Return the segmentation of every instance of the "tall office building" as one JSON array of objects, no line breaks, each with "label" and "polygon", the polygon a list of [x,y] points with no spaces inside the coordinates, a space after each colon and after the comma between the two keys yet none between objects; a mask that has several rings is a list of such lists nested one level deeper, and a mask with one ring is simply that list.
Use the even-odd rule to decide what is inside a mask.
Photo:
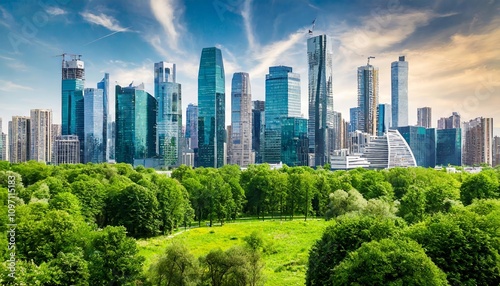
[{"label": "tall office building", "polygon": [[340,112],[334,111],[334,121],[333,128],[332,128],[334,132],[333,148],[334,150],[338,150],[346,148],[347,147],[343,144],[345,141],[346,133],[345,126],[345,122]]},{"label": "tall office building", "polygon": [[154,73],[155,97],[158,103],[157,122],[157,152],[162,161],[162,165],[168,168],[180,166],[182,159],[182,104],[181,85],[176,82],[176,65],[172,63],[162,62],[154,63]]},{"label": "tall office building", "polygon": [[308,120],[304,118],[289,117],[282,119],[281,128],[281,162],[289,166],[308,166],[309,160],[308,124]]},{"label": "tall office building", "polygon": [[417,166],[426,167],[435,167],[436,163],[436,130],[433,128],[427,128],[419,126],[406,126],[396,128],[406,141],[410,147],[417,162]]},{"label": "tall office building", "polygon": [[309,139],[309,152],[314,154],[316,166],[321,166],[329,162],[334,149],[334,110],[332,82],[333,66],[333,52],[332,39],[326,35],[319,35],[314,37],[309,38],[307,42],[308,67],[309,107],[308,135]]},{"label": "tall office building", "polygon": [[233,74],[231,92],[231,126],[232,130],[230,139],[232,147],[231,154],[227,153],[231,157],[230,164],[235,164],[241,167],[246,167],[254,162],[252,154],[252,111],[251,90],[249,73],[239,72]]},{"label": "tall office building", "polygon": [[429,107],[423,107],[417,109],[417,126],[421,126],[426,128],[430,128],[432,125],[432,109]]},{"label": "tall office building", "polygon": [[54,144],[54,165],[69,164],[76,164],[80,163],[80,142],[77,136],[73,135],[64,135],[56,137]]},{"label": "tall office building", "polygon": [[185,135],[187,142],[188,149],[189,149],[193,150],[198,149],[198,106],[190,103],[187,108],[186,111],[186,130]]},{"label": "tall office building", "polygon": [[458,166],[462,166],[462,132],[460,128],[450,128],[448,129],[440,129],[436,130],[436,165],[440,165],[445,166],[449,165]]},{"label": "tall office building", "polygon": [[105,73],[103,79],[97,83],[97,89],[101,89],[103,92],[103,133],[104,151],[105,149],[104,156],[105,163],[110,159],[110,140],[111,134],[110,136],[109,126],[111,122],[111,118],[109,112],[109,73]]},{"label": "tall office building", "polygon": [[383,134],[387,132],[392,124],[392,118],[391,105],[389,104],[379,104],[377,110],[377,118],[378,116],[377,124],[377,136],[383,136]]},{"label": "tall office building", "polygon": [[29,117],[23,116],[13,116],[11,121],[9,121],[8,140],[9,138],[9,161],[12,163],[18,163],[25,162],[30,160],[30,134],[31,130],[30,125],[31,122]]},{"label": "tall office building", "polygon": [[58,136],[62,136],[62,128],[61,124],[52,124],[51,127],[51,133],[52,139],[51,137],[52,147],[51,161],[54,165],[55,161],[55,141]]},{"label": "tall office building", "polygon": [[255,163],[262,163],[262,152],[261,145],[263,145],[265,120],[265,101],[255,100],[253,101],[252,118],[252,149],[255,155]]},{"label": "tall office building", "polygon": [[300,94],[300,75],[293,72],[292,67],[282,66],[269,67],[269,74],[266,75],[266,89],[265,100],[266,104],[265,119],[265,126],[264,145],[263,162],[270,163],[277,163],[281,162],[281,131],[282,119],[289,117],[300,117],[301,105]]},{"label": "tall office building", "polygon": [[214,47],[203,49],[201,55],[198,78],[198,150],[198,165],[205,167],[213,167],[217,168],[224,165],[224,143],[226,142],[225,125],[225,78],[223,62],[221,50]]},{"label": "tall office building", "polygon": [[113,119],[113,121],[110,120],[108,127],[108,141],[109,149],[108,147],[109,153],[109,157],[108,159],[112,161],[115,161],[115,155],[116,129],[116,123]]},{"label": "tall office building", "polygon": [[377,132],[377,109],[379,98],[379,89],[378,68],[371,65],[369,63],[365,66],[358,67],[358,108],[359,106],[358,115],[358,129],[363,132],[368,133],[375,136]]},{"label": "tall office building", "polygon": [[116,85],[115,89],[116,99],[115,106],[116,130],[115,149],[116,153],[115,156],[116,162],[134,164],[134,159],[143,159],[155,157],[156,151],[156,123],[157,103],[155,98],[144,90],[144,85],[123,87]]},{"label": "tall office building", "polygon": [[67,60],[63,54],[62,67],[62,117],[62,135],[77,135],[80,141],[80,156],[82,156],[81,160],[83,159],[84,123],[84,84],[85,76],[84,63],[79,56],[73,55],[70,60]]},{"label": "tall office building", "polygon": [[104,89],[89,88],[85,88],[84,109],[85,113],[84,128],[84,161],[81,163],[98,163],[107,162],[107,140],[106,136],[107,130],[107,119],[104,93]]},{"label": "tall office building", "polygon": [[51,162],[52,148],[52,110],[48,109],[32,109],[30,112],[30,160],[34,160],[40,162]]},{"label": "tall office building", "polygon": [[392,117],[392,123],[391,127],[395,127],[408,126],[408,62],[406,61],[404,56],[399,56],[399,61],[391,62],[391,95]]},{"label": "tall office building", "polygon": [[483,163],[490,165],[492,165],[493,123],[493,118],[485,118],[479,117],[463,124],[464,131],[463,152],[463,164],[469,166],[479,165]]},{"label": "tall office building", "polygon": [[354,108],[350,108],[350,115],[349,128],[349,132],[353,132],[357,130],[359,130],[358,125],[358,121],[359,107],[352,107]]},{"label": "tall office building", "polygon": [[493,137],[492,156],[492,166],[494,167],[500,165],[500,138],[499,136],[495,136]]}]

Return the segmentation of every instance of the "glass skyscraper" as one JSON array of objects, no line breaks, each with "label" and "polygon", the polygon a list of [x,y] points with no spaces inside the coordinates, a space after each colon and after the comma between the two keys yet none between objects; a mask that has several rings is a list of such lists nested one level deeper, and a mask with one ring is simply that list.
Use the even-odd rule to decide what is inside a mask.
[{"label": "glass skyscraper", "polygon": [[156,151],[156,124],[157,102],[155,98],[144,90],[144,84],[137,86],[122,87],[117,84],[115,88],[116,100],[115,104],[116,122],[115,156],[116,162],[134,164],[134,159],[143,159],[155,157]]},{"label": "glass skyscraper", "polygon": [[353,132],[357,130],[359,130],[358,125],[358,120],[359,108],[357,107],[352,107],[354,108],[350,108],[350,115],[349,128],[349,132]]},{"label": "glass skyscraper", "polygon": [[106,154],[107,139],[106,136],[107,124],[106,120],[105,101],[103,89],[89,88],[85,88],[84,108],[85,112],[84,131],[84,159],[83,163],[101,163],[107,161]]},{"label": "glass skyscraper", "polygon": [[176,82],[176,65],[172,63],[162,62],[154,63],[154,73],[155,97],[158,103],[157,124],[157,152],[161,159],[164,167],[173,167],[180,166],[182,157],[182,148],[181,144],[182,132],[182,106],[181,85]]},{"label": "glass skyscraper", "polygon": [[289,117],[282,119],[281,134],[281,162],[289,166],[307,166],[308,164],[309,153],[308,130],[308,120],[304,118]]},{"label": "glass skyscraper", "polygon": [[186,111],[186,129],[185,136],[187,141],[188,149],[189,149],[193,150],[198,149],[198,106],[193,104],[189,104]]},{"label": "glass skyscraper", "polygon": [[391,125],[391,119],[392,115],[391,108],[390,104],[380,104],[378,105],[377,114],[378,118],[377,123],[377,136],[381,136],[388,131]]},{"label": "glass skyscraper", "polygon": [[308,136],[309,138],[309,152],[315,154],[315,166],[322,166],[327,163],[334,149],[334,111],[332,82],[333,66],[333,52],[332,39],[326,35],[317,35],[319,36],[309,38],[307,42],[308,67],[309,106]]},{"label": "glass skyscraper", "polygon": [[261,148],[263,137],[265,122],[265,101],[255,100],[257,101],[253,101],[252,118],[252,149],[255,153],[255,163],[262,163],[262,152]]},{"label": "glass skyscraper", "polygon": [[397,129],[401,134],[408,144],[413,153],[417,163],[417,166],[426,167],[435,167],[436,163],[436,130],[433,128],[427,128],[419,126],[406,126],[404,127],[398,127]]},{"label": "glass skyscraper", "polygon": [[379,91],[378,68],[368,64],[369,65],[358,67],[358,108],[359,106],[358,115],[358,129],[363,132],[373,135],[376,135],[377,131],[377,110],[379,98]]},{"label": "glass skyscraper", "polygon": [[231,129],[231,154],[227,154],[230,159],[229,163],[238,165],[241,167],[246,167],[254,162],[252,154],[252,109],[251,90],[249,73],[239,72],[233,74],[231,92]]},{"label": "glass skyscraper", "polygon": [[300,75],[293,72],[292,67],[282,66],[269,67],[269,74],[266,75],[266,91],[265,98],[266,106],[265,117],[264,154],[263,161],[267,163],[279,163],[281,160],[281,129],[282,119],[289,117],[300,117],[301,106],[300,91]]},{"label": "glass skyscraper", "polygon": [[461,150],[462,146],[461,128],[454,128],[452,129],[446,129],[436,130],[436,165],[441,165],[445,166],[449,165],[460,166],[462,165],[462,154]]},{"label": "glass skyscraper", "polygon": [[97,88],[103,90],[103,125],[104,123],[103,132],[104,147],[105,153],[105,163],[110,159],[110,151],[112,140],[110,140],[111,136],[109,128],[111,121],[109,110],[109,73],[104,73],[104,77],[101,81],[97,83]]},{"label": "glass skyscraper", "polygon": [[214,47],[202,49],[199,69],[198,80],[198,156],[198,165],[204,167],[220,167],[224,165],[224,143],[226,142],[225,121],[225,78],[223,62],[221,50]]},{"label": "glass skyscraper", "polygon": [[399,56],[399,61],[391,62],[391,94],[392,116],[392,127],[408,126],[408,62],[406,61],[404,56]]},{"label": "glass skyscraper", "polygon": [[83,159],[84,135],[84,95],[83,93],[85,76],[84,63],[80,58],[80,56],[72,56],[72,60],[67,61],[63,55],[62,68],[62,135],[77,135],[80,141],[80,152],[81,160]]}]

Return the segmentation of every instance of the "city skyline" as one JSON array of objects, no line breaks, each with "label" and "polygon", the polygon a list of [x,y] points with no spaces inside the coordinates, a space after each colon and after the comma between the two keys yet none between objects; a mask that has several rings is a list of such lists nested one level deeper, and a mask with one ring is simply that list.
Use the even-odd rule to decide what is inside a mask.
[{"label": "city skyline", "polygon": [[[500,38],[498,1],[485,2],[481,5],[443,1],[436,4],[426,1],[415,3],[403,1],[398,5],[376,0],[369,4],[349,4],[344,1],[294,1],[275,3],[255,1],[220,1],[201,3],[194,1],[151,1],[145,6],[130,1],[120,6],[111,1],[94,5],[88,2],[27,7],[10,0],[1,4],[0,30],[5,37],[0,46],[0,86],[1,99],[14,98],[0,105],[0,116],[4,118],[3,129],[7,129],[6,121],[14,115],[29,115],[29,109],[48,108],[53,110],[55,123],[61,123],[59,70],[61,61],[53,56],[65,52],[82,54],[86,65],[86,87],[93,86],[100,80],[103,72],[110,72],[110,80],[125,86],[132,81],[145,83],[146,90],[152,94],[154,90],[152,68],[154,62],[164,60],[178,63],[178,82],[183,85],[183,113],[188,103],[196,103],[197,73],[200,52],[203,47],[215,45],[221,48],[225,62],[226,76],[238,71],[249,71],[254,99],[264,99],[264,79],[269,65],[289,65],[305,79],[307,75],[306,43],[312,20],[316,19],[313,35],[325,34],[332,36],[334,44],[334,103],[337,111],[347,115],[350,107],[356,106],[356,67],[364,63],[368,55],[376,56],[372,63],[380,69],[380,103],[390,103],[390,63],[403,54],[411,64],[409,79],[409,124],[416,124],[416,107],[427,105],[440,112],[432,116],[437,119],[457,110],[467,120],[480,116],[497,118],[495,107],[500,83],[491,75],[498,74],[498,52],[493,48]],[[307,81],[301,81],[302,116],[307,118]],[[22,20],[23,15],[35,29],[26,35],[27,24]],[[230,102],[226,101],[226,124],[230,119]],[[127,43],[127,49],[115,49],[122,42]],[[110,106],[114,106],[114,89],[110,95]],[[64,33],[65,29],[80,31],[77,33]],[[230,90],[230,85],[225,84],[226,95]],[[55,76],[47,76],[47,71],[53,71]],[[299,20],[294,16],[301,12]]]}]

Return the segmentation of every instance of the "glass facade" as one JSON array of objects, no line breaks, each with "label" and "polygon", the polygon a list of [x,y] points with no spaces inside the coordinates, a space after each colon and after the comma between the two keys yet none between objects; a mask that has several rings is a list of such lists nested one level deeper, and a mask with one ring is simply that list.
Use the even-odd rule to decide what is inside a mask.
[{"label": "glass facade", "polygon": [[357,130],[359,130],[357,125],[358,119],[359,108],[357,107],[353,107],[355,108],[350,108],[350,115],[349,128],[349,132],[353,132]]},{"label": "glass facade", "polygon": [[388,104],[380,104],[378,105],[377,114],[378,119],[377,122],[377,136],[381,136],[388,131],[391,125],[391,116],[392,118],[391,106]]},{"label": "glass facade", "polygon": [[255,153],[255,163],[262,163],[262,156],[261,143],[264,136],[265,116],[265,101],[255,100],[257,101],[253,101],[252,118],[252,149]]},{"label": "glass facade", "polygon": [[110,140],[111,136],[109,128],[110,122],[111,124],[111,119],[109,115],[109,73],[105,73],[103,79],[97,83],[97,89],[103,90],[103,129],[103,137],[104,151],[105,149],[104,156],[104,163],[111,159],[110,156],[110,152],[112,141]]},{"label": "glass facade", "polygon": [[399,56],[399,61],[391,62],[391,94],[392,116],[392,127],[408,126],[408,62],[406,61],[404,56]]},{"label": "glass facade", "polygon": [[279,163],[281,159],[281,122],[283,118],[292,117],[300,117],[301,104],[300,97],[300,78],[299,74],[293,72],[292,67],[281,66],[269,67],[269,74],[266,75],[266,91],[265,100],[266,104],[265,119],[264,153],[263,161],[267,163]]},{"label": "glass facade", "polygon": [[462,165],[462,151],[462,145],[461,128],[455,128],[453,129],[442,129],[436,131],[436,165],[440,165],[445,166],[449,165],[460,166]]},{"label": "glass facade", "polygon": [[252,153],[252,112],[251,89],[249,75],[248,73],[238,72],[240,73],[234,73],[232,80],[231,95],[231,145],[231,153],[227,155],[230,158],[229,163],[238,165],[242,168],[254,163]]},{"label": "glass facade", "polygon": [[326,35],[317,35],[319,36],[309,38],[307,42],[308,67],[309,109],[308,133],[309,141],[309,152],[315,154],[315,166],[322,166],[329,161],[334,149],[333,143],[335,134],[334,129],[334,110],[332,81],[333,67],[333,52],[332,39]]},{"label": "glass facade", "polygon": [[161,159],[164,167],[173,167],[180,166],[182,157],[182,148],[181,144],[182,136],[182,106],[181,85],[175,82],[176,78],[176,64],[164,62],[159,62],[154,65],[155,98],[158,102],[157,123],[157,152]]},{"label": "glass facade", "polygon": [[358,108],[359,106],[358,115],[358,129],[363,132],[373,135],[376,135],[377,131],[377,110],[379,98],[379,91],[378,68],[371,65],[358,67]]},{"label": "glass facade", "polygon": [[281,134],[281,162],[289,166],[307,166],[308,164],[309,143],[308,138],[308,119],[289,117],[282,119]]},{"label": "glass facade", "polygon": [[85,89],[84,108],[85,112],[84,129],[84,159],[83,163],[101,163],[107,161],[106,154],[106,136],[107,124],[105,115],[104,94],[103,89],[87,88]]},{"label": "glass facade", "polygon": [[116,101],[116,117],[115,126],[116,130],[115,149],[115,156],[116,162],[134,164],[134,159],[143,159],[155,157],[156,151],[156,124],[157,102],[155,98],[144,90],[142,83],[140,86],[132,87],[122,87],[118,85],[115,87]]},{"label": "glass facade", "polygon": [[417,126],[406,126],[404,127],[398,127],[397,130],[399,131],[410,147],[413,153],[417,163],[417,166],[426,167],[435,167],[436,163],[436,130],[433,128],[428,128]]},{"label": "glass facade", "polygon": [[185,135],[187,142],[188,149],[189,149],[193,150],[198,149],[198,106],[193,104],[189,104],[186,111],[186,130]]},{"label": "glass facade", "polygon": [[224,143],[226,142],[225,125],[225,78],[223,62],[221,50],[212,46],[211,48],[204,48],[201,55],[198,78],[198,154],[198,165],[205,167],[220,167],[224,165]]}]

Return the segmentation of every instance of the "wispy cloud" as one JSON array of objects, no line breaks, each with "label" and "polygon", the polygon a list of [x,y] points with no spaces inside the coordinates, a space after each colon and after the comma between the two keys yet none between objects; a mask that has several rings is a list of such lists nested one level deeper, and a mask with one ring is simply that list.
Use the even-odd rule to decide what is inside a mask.
[{"label": "wispy cloud", "polygon": [[11,28],[13,21],[14,23],[14,19],[12,16],[6,9],[1,6],[0,7],[0,15],[1,13],[0,21],[0,25],[2,25],[8,28]]},{"label": "wispy cloud", "polygon": [[68,12],[58,7],[47,7],[45,11],[49,14],[53,16],[64,15]]},{"label": "wispy cloud", "polygon": [[253,31],[251,19],[252,19],[251,11],[252,7],[252,0],[246,0],[241,11],[241,15],[244,21],[245,31],[247,36],[247,40],[249,45],[249,48],[253,50],[256,47],[255,38]]},{"label": "wispy cloud", "polygon": [[128,28],[126,28],[122,27],[114,17],[101,13],[99,14],[95,14],[88,12],[81,12],[80,14],[87,22],[101,26],[106,28],[111,31],[116,32],[128,31]]},{"label": "wispy cloud", "polygon": [[[179,48],[179,43],[180,35],[184,29],[180,23],[179,18],[183,13],[182,7],[174,0],[150,0],[150,6],[151,10],[156,19],[161,25],[165,34],[167,43],[169,47],[177,52],[181,52]],[[158,50],[162,49],[157,45],[152,45]],[[159,38],[154,41],[158,42]]]},{"label": "wispy cloud", "polygon": [[30,87],[14,83],[13,81],[0,80],[0,90],[3,91],[7,92],[26,91],[33,91],[34,89]]}]

